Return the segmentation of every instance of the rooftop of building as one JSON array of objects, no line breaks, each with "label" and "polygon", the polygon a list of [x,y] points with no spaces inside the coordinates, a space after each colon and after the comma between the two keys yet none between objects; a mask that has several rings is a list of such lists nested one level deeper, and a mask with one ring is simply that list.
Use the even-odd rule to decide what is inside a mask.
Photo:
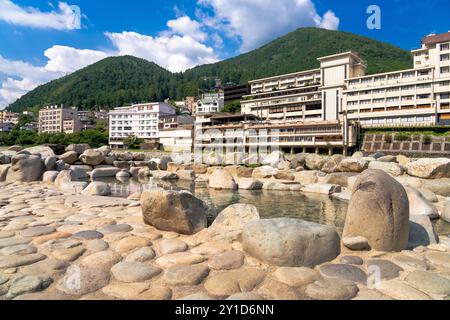
[{"label": "rooftop of building", "polygon": [[422,44],[426,45],[430,45],[445,42],[450,41],[450,29],[448,32],[440,34],[432,34],[427,36],[422,39]]}]

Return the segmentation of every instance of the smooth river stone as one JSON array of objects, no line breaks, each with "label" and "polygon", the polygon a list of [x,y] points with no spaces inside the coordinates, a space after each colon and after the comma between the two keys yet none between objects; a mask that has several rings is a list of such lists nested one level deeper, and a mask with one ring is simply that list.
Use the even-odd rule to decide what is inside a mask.
[{"label": "smooth river stone", "polygon": [[320,274],[315,270],[305,267],[279,267],[274,273],[274,275],[278,281],[294,287],[303,286],[312,283],[321,278]]},{"label": "smooth river stone", "polygon": [[209,292],[214,295],[221,296],[226,296],[241,292],[252,291],[256,287],[263,281],[265,277],[265,273],[260,270],[253,268],[244,268],[242,269],[229,271],[220,273],[209,277],[205,283],[205,289]]},{"label": "smooth river stone", "polygon": [[115,248],[116,251],[120,253],[126,253],[138,248],[151,246],[152,242],[147,238],[136,236],[131,236],[122,239],[118,242]]},{"label": "smooth river stone", "polygon": [[9,290],[6,297],[9,299],[11,299],[22,294],[35,292],[37,291],[41,291],[47,288],[53,281],[53,279],[49,277],[35,276],[25,276],[16,279],[11,282]]},{"label": "smooth river stone", "polygon": [[142,293],[150,288],[150,283],[122,283],[120,284],[111,284],[103,288],[102,291],[106,295],[120,299],[133,299]]},{"label": "smooth river stone", "polygon": [[397,278],[403,269],[391,261],[379,259],[368,259],[367,264],[368,268],[380,268],[378,269],[372,269],[375,270],[379,270],[380,272],[381,279],[386,280]]},{"label": "smooth river stone", "polygon": [[409,284],[419,290],[424,292],[428,294],[433,294],[446,296],[450,296],[450,280],[436,273],[425,271],[420,270],[416,270],[408,275],[405,279]]},{"label": "smooth river stone", "polygon": [[393,280],[382,281],[374,286],[375,288],[384,294],[395,299],[400,300],[432,300],[430,296],[414,288],[405,282],[398,279],[391,279]]},{"label": "smooth river stone", "polygon": [[19,238],[16,237],[12,238],[0,239],[0,249],[6,247],[29,243],[32,240],[29,238]]},{"label": "smooth river stone", "polygon": [[100,232],[93,230],[86,230],[84,231],[80,231],[73,234],[73,237],[79,239],[87,240],[100,239],[104,237],[104,235]]},{"label": "smooth river stone", "polygon": [[173,285],[196,285],[200,284],[203,280],[209,273],[209,268],[204,265],[177,265],[179,266],[174,266],[166,270],[164,274],[164,279],[168,284]]},{"label": "smooth river stone", "polygon": [[146,301],[151,300],[159,300],[157,301],[166,300],[170,300],[172,297],[172,290],[168,287],[164,285],[158,284],[151,284],[151,285],[150,289],[146,290],[134,298],[137,300],[142,300]]},{"label": "smooth river stone", "polygon": [[156,255],[154,251],[151,247],[145,247],[138,249],[127,256],[125,260],[131,262],[144,262],[153,259]]},{"label": "smooth river stone", "polygon": [[38,227],[34,227],[28,228],[20,232],[20,235],[24,237],[35,237],[44,235],[52,233],[56,231],[56,228],[51,226],[36,226]]},{"label": "smooth river stone", "polygon": [[417,269],[424,270],[428,270],[429,268],[426,262],[423,260],[404,254],[399,254],[401,255],[394,256],[393,259],[394,262],[403,268],[406,269],[413,271]]},{"label": "smooth river stone", "polygon": [[15,234],[15,232],[9,231],[0,231],[0,239],[9,238],[13,237]]},{"label": "smooth river stone", "polygon": [[270,278],[266,278],[260,286],[258,287],[257,292],[269,300],[299,300],[301,297],[298,291],[294,288],[284,283],[275,280]]},{"label": "smooth river stone", "polygon": [[358,292],[358,288],[353,282],[340,279],[332,278],[330,279],[321,279],[307,286],[305,293],[310,297],[314,299],[321,300],[349,300],[356,296]]},{"label": "smooth river stone", "polygon": [[48,241],[53,240],[62,239],[70,237],[73,234],[66,232],[57,231],[57,232],[52,233],[45,235],[40,236],[33,239],[33,243],[37,245],[42,244]]},{"label": "smooth river stone", "polygon": [[164,268],[168,268],[177,265],[184,265],[195,264],[200,263],[206,260],[206,257],[202,256],[202,255],[185,252],[178,252],[180,253],[175,253],[166,255],[159,257],[156,261],[157,264]]},{"label": "smooth river stone", "polygon": [[183,241],[178,239],[163,239],[159,244],[159,250],[161,254],[169,254],[179,252],[183,252],[187,250],[188,248],[187,244]]},{"label": "smooth river stone", "polygon": [[46,258],[46,256],[38,253],[34,253],[36,254],[31,254],[23,256],[17,255],[4,256],[0,256],[0,268],[11,268],[18,267],[35,263],[36,262],[40,261]]},{"label": "smooth river stone", "polygon": [[364,262],[362,258],[357,256],[343,256],[340,258],[340,262],[343,264],[349,264],[358,265],[362,265]]},{"label": "smooth river stone", "polygon": [[51,252],[54,258],[64,261],[73,261],[79,258],[86,250],[83,246],[78,246],[76,247],[64,249],[57,249]]},{"label": "smooth river stone", "polygon": [[319,267],[319,270],[323,277],[330,278],[335,278],[347,280],[353,282],[365,284],[367,283],[367,276],[365,272],[361,269],[357,267],[352,265],[342,264],[324,264]]},{"label": "smooth river stone", "polygon": [[239,251],[231,251],[216,255],[210,259],[208,266],[212,269],[217,270],[228,270],[237,269],[241,267],[244,263],[244,259],[245,257],[243,253]]},{"label": "smooth river stone", "polygon": [[128,232],[134,229],[129,225],[127,224],[117,224],[115,225],[109,225],[101,228],[99,231],[104,234],[115,233],[124,232]]},{"label": "smooth river stone", "polygon": [[111,267],[111,272],[116,279],[122,282],[132,283],[133,282],[141,282],[152,278],[158,275],[162,270],[156,267],[150,266],[146,264],[138,262],[121,262]]},{"label": "smooth river stone", "polygon": [[31,245],[26,244],[22,244],[22,245],[13,246],[4,248],[0,250],[0,254],[5,255],[11,255],[15,254],[22,255],[37,253],[37,248]]},{"label": "smooth river stone", "polygon": [[450,269],[450,253],[436,252],[428,252],[425,254],[425,258],[433,264],[437,266],[438,266]]}]

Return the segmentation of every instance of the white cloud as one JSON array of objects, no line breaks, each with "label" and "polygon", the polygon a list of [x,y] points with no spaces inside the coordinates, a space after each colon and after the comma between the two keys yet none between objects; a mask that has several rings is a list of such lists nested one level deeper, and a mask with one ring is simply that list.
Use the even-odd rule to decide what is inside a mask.
[{"label": "white cloud", "polygon": [[185,36],[183,35],[189,36],[195,40],[200,41],[205,41],[208,37],[206,33],[201,30],[201,24],[195,20],[191,20],[189,16],[182,16],[178,18],[167,22],[167,25],[170,29],[171,33],[180,35]]},{"label": "white cloud", "polygon": [[205,8],[211,8],[214,13],[211,17],[200,11],[200,16],[204,24],[221,31],[229,37],[238,37],[242,43],[240,49],[241,52],[247,52],[300,27],[305,27],[310,26],[331,29],[337,29],[339,25],[339,20],[333,12],[329,10],[322,18],[318,13],[312,0],[278,0],[275,2],[272,0],[198,0],[198,4]]},{"label": "white cloud", "polygon": [[162,35],[158,37],[153,37],[133,32],[124,32],[120,33],[106,33],[106,36],[110,39],[117,51],[116,54],[121,55],[131,55],[151,61],[173,72],[180,72],[197,65],[214,62],[219,59],[214,52],[213,48],[207,46],[188,35]]},{"label": "white cloud", "polygon": [[46,50],[44,54],[49,60],[45,68],[46,70],[50,71],[59,72],[70,73],[85,67],[109,56],[110,55],[102,51],[83,49],[78,49],[70,47],[56,45]]},{"label": "white cloud", "polygon": [[43,12],[36,8],[32,7],[21,7],[8,0],[0,0],[0,19],[11,24],[36,28],[63,30],[72,30],[81,28],[81,14],[79,7],[70,5],[64,2],[59,2],[58,9],[57,11],[53,10],[49,12]]}]

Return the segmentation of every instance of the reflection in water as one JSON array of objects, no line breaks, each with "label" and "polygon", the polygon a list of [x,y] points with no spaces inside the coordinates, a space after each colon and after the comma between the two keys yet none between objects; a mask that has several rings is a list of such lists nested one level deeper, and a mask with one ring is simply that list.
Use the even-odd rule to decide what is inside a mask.
[{"label": "reflection in water", "polygon": [[130,194],[159,187],[171,190],[188,190],[201,199],[209,206],[209,218],[210,223],[218,213],[230,205],[237,203],[244,203],[251,204],[257,207],[262,218],[286,217],[302,219],[313,222],[335,226],[340,233],[344,225],[347,208],[347,203],[332,199],[326,195],[306,194],[295,192],[256,190],[258,191],[238,190],[234,191],[230,190],[219,190],[209,189],[205,183],[195,184],[189,181],[179,181],[173,182],[151,179],[142,181],[132,179],[124,181],[119,181],[115,179],[102,179],[102,181],[109,183],[111,187],[113,196],[120,197],[126,197]]}]

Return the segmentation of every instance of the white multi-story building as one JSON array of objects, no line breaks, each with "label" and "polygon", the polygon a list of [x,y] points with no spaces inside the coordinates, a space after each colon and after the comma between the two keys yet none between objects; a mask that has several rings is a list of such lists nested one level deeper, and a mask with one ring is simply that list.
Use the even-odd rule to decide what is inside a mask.
[{"label": "white multi-story building", "polygon": [[124,147],[124,141],[127,137],[132,135],[145,140],[146,141],[157,141],[159,138],[159,131],[158,127],[159,121],[159,117],[165,115],[174,115],[176,112],[174,107],[165,103],[158,102],[154,103],[146,103],[117,108],[109,112],[109,142],[112,147]]},{"label": "white multi-story building", "polygon": [[251,130],[262,127],[268,132],[264,142],[258,144],[272,145],[292,151],[305,150],[312,147],[318,152],[320,148],[327,148],[331,153],[333,149],[341,149],[345,152],[356,145],[360,126],[365,127],[384,127],[432,125],[450,125],[450,32],[444,34],[427,36],[422,41],[422,48],[412,51],[415,66],[411,69],[379,74],[366,75],[366,64],[357,54],[351,51],[319,58],[320,68],[250,81],[251,94],[244,96],[241,102],[241,114],[246,115],[255,115],[258,119],[237,124],[238,119],[218,118],[224,123],[218,124],[205,124],[201,130],[197,130],[196,147],[208,147],[213,141],[206,132],[212,129],[216,130],[214,140],[233,136],[229,129],[242,128],[239,146],[250,146],[248,137],[252,135]]},{"label": "white multi-story building", "polygon": [[206,93],[201,95],[203,96],[197,102],[196,111],[197,115],[199,113],[215,113],[220,111],[224,106],[224,94],[222,93]]},{"label": "white multi-story building", "polygon": [[349,120],[358,120],[362,127],[393,127],[443,125],[450,125],[450,32],[444,34],[427,36],[422,41],[422,48],[412,51],[415,66],[411,69],[373,75],[349,78],[345,80],[344,102]]}]

